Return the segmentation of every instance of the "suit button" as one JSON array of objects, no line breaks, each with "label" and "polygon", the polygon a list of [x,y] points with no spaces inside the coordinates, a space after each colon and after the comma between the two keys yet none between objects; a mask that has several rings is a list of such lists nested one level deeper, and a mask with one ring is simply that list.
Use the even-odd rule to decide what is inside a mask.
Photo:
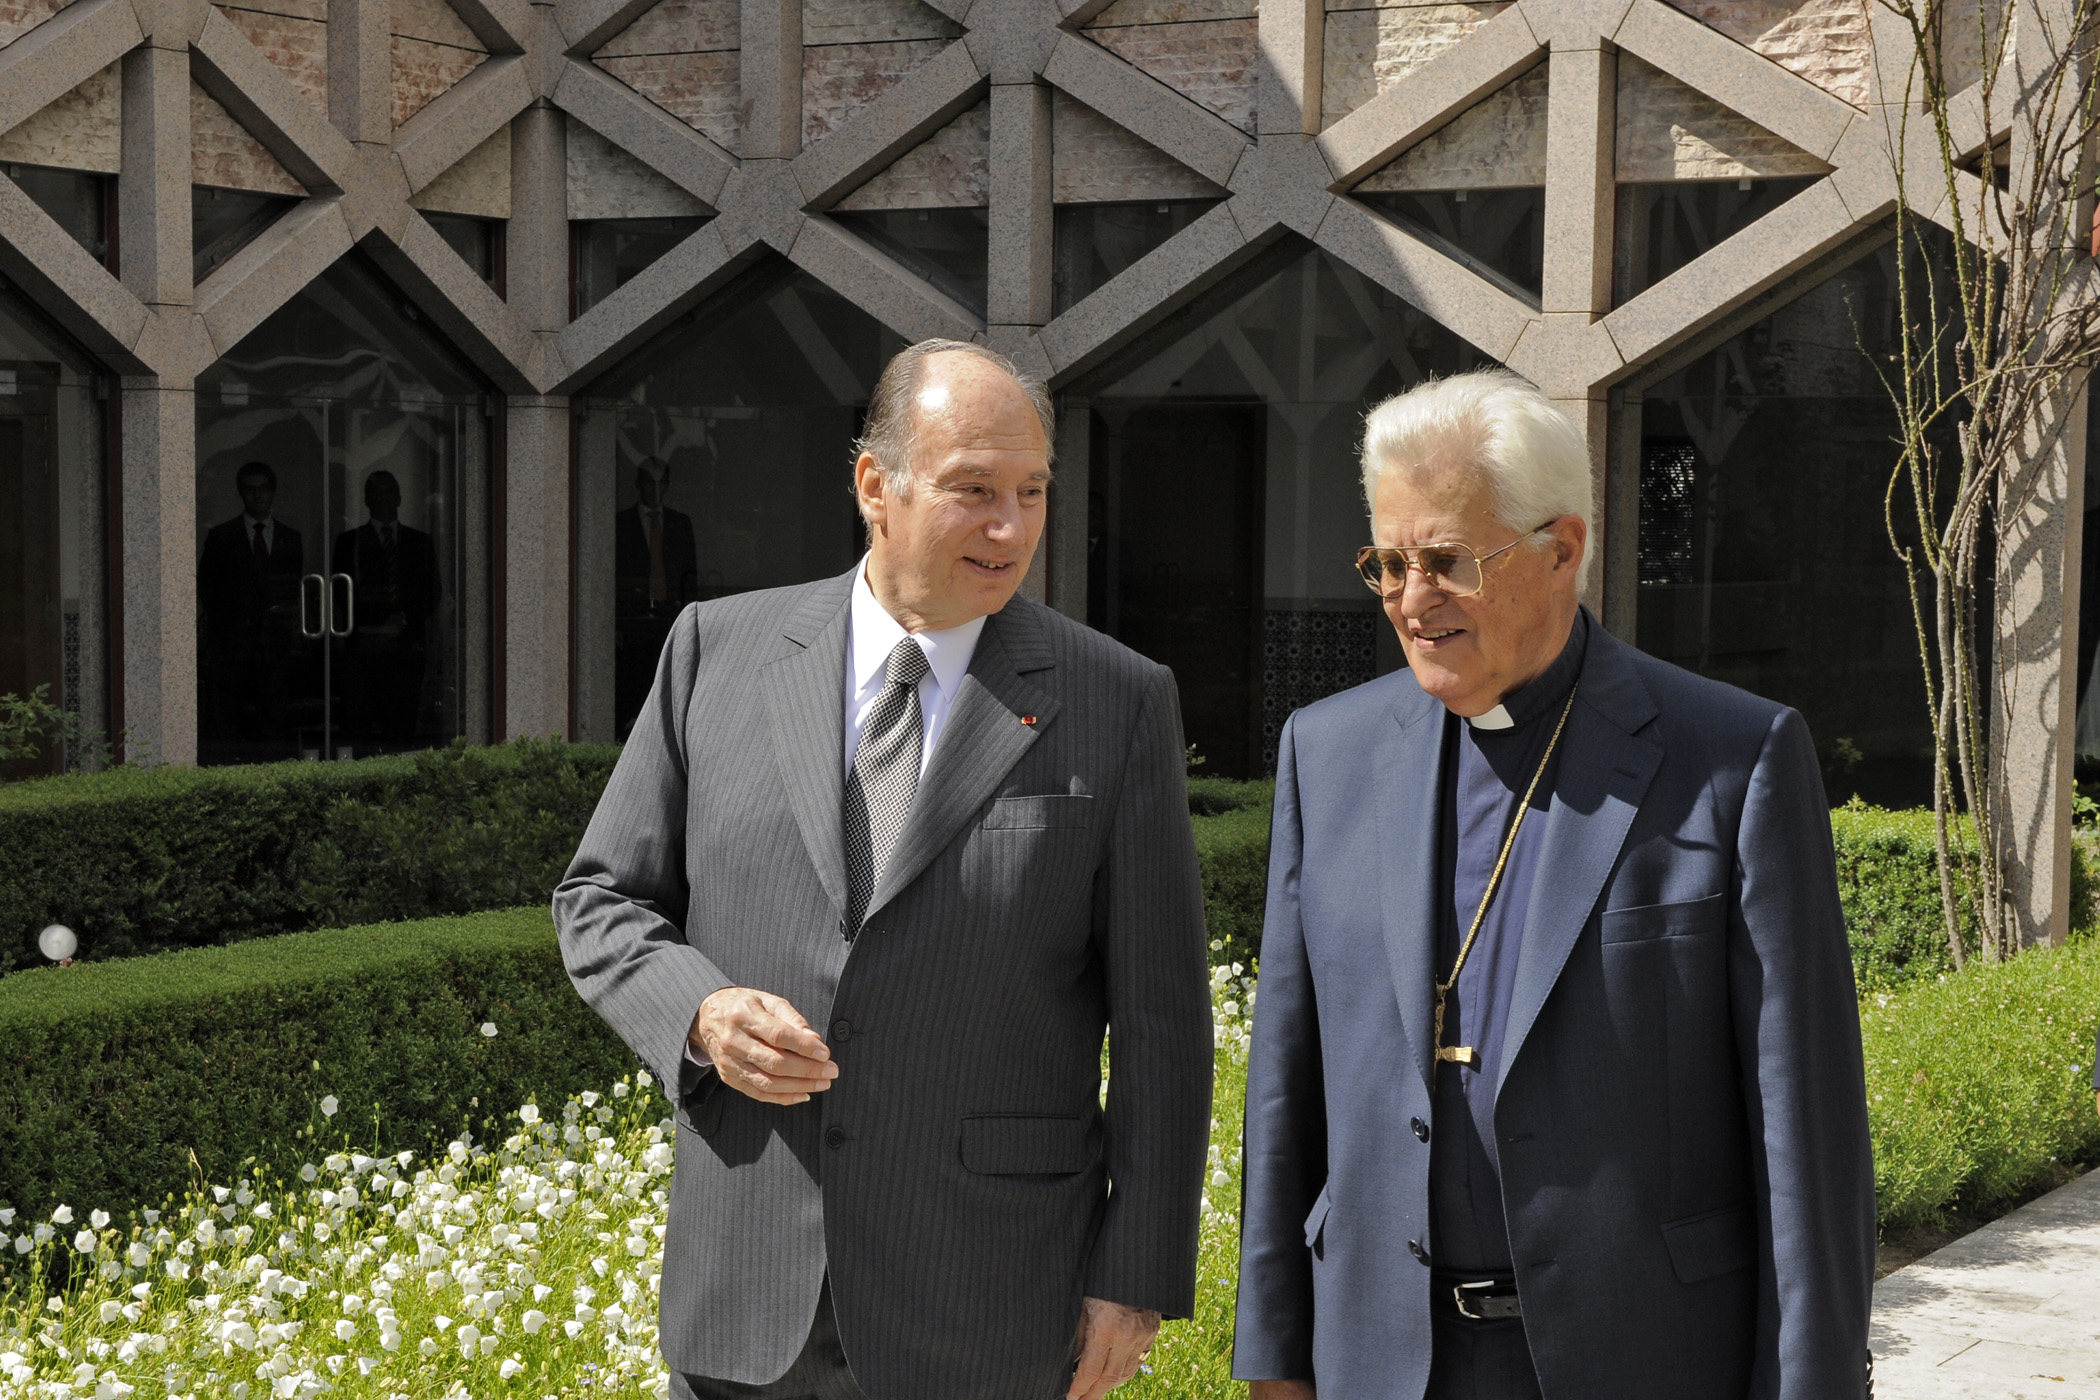
[{"label": "suit button", "polygon": [[1419,1142],[1428,1143],[1430,1136],[1430,1131],[1428,1126],[1421,1118],[1417,1117],[1411,1120],[1410,1127]]},{"label": "suit button", "polygon": [[1430,1263],[1430,1256],[1417,1239],[1409,1239],[1408,1248],[1417,1261],[1427,1267]]},{"label": "suit button", "polygon": [[850,1040],[853,1032],[850,1021],[842,1018],[834,1022],[831,1028],[831,1038],[834,1043],[844,1043]]},{"label": "suit button", "polygon": [[835,1149],[841,1147],[847,1140],[847,1134],[843,1129],[835,1126],[828,1129],[825,1134],[825,1141],[828,1146]]}]

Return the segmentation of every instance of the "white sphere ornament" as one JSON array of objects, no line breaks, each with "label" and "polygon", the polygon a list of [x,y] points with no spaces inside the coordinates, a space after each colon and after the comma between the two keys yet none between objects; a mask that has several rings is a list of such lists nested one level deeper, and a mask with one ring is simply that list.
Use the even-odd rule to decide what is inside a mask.
[{"label": "white sphere ornament", "polygon": [[38,938],[38,946],[43,955],[52,962],[59,962],[73,957],[78,949],[78,939],[72,928],[59,924],[53,924],[41,929]]}]

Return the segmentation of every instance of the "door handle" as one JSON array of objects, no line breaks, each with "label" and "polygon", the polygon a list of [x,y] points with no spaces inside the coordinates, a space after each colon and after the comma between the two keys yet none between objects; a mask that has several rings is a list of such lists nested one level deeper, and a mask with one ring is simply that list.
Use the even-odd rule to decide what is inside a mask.
[{"label": "door handle", "polygon": [[[302,636],[311,639],[319,639],[327,629],[328,610],[327,584],[322,575],[315,573],[303,576],[300,582],[300,631]],[[309,585],[314,585],[312,596],[318,599],[318,605],[321,618],[319,624],[310,624]]]},{"label": "door handle", "polygon": [[342,627],[338,628],[334,625],[332,604],[333,598],[331,591],[329,630],[332,635],[339,638],[346,637],[354,630],[354,578],[346,573],[337,573],[331,576],[330,582],[340,581],[345,590],[345,604]]}]

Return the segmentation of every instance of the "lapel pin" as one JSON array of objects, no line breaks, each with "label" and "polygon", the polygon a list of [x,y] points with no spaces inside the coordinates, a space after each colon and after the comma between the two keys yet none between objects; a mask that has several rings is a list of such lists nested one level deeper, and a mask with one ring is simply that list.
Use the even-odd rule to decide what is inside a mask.
[{"label": "lapel pin", "polygon": [[1033,714],[1023,714],[1020,718],[1020,722],[1025,726],[1033,727],[1037,722],[1037,717]]}]

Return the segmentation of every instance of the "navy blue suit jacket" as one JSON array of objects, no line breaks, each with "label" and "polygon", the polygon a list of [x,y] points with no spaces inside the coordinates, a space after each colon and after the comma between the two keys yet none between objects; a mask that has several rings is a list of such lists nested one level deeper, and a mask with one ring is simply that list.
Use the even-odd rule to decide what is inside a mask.
[{"label": "navy blue suit jacket", "polygon": [[[1865,1395],[1876,1215],[1857,1010],[1819,765],[1799,713],[1652,659],[1594,627],[1567,729],[1520,959],[1494,1112],[1504,1200],[1529,1346],[1547,1400],[1731,1400],[1740,1397],[1834,1400]],[[1429,1207],[1430,1078],[1436,912],[1441,707],[1404,670],[1298,711],[1282,737],[1246,1114],[1242,1251],[1235,1375],[1316,1380],[1321,1400],[1419,1400],[1430,1362]]]}]

